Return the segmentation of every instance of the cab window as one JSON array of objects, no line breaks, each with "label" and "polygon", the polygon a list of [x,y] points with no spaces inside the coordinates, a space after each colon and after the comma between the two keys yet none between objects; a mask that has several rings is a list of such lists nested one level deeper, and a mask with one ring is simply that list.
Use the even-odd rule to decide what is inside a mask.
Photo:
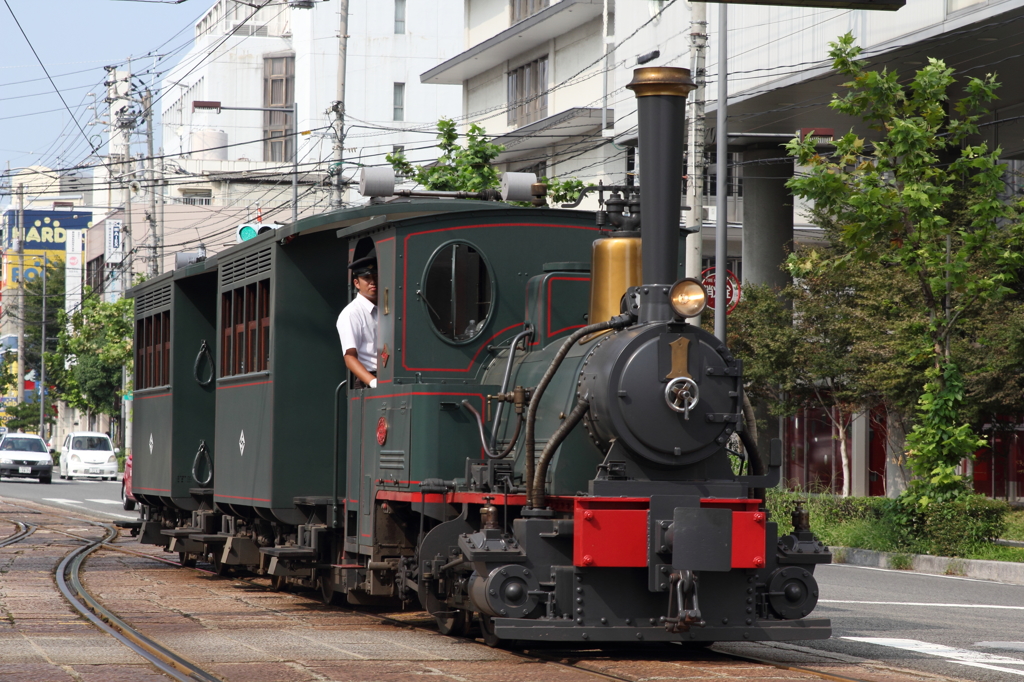
[{"label": "cab window", "polygon": [[422,297],[435,330],[446,340],[457,343],[469,342],[482,332],[490,315],[492,304],[492,282],[489,267],[481,252],[469,243],[455,242],[441,247],[433,256],[426,269],[425,280]]}]

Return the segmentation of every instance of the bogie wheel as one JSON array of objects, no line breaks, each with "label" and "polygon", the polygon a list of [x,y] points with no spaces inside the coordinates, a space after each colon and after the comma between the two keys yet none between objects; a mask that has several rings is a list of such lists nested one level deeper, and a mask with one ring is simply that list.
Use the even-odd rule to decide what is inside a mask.
[{"label": "bogie wheel", "polygon": [[318,582],[322,602],[326,605],[338,605],[342,603],[343,594],[335,590],[335,584],[330,575],[322,571],[318,577]]},{"label": "bogie wheel", "polygon": [[433,614],[440,634],[448,636],[459,637],[464,636],[468,633],[470,625],[472,621],[472,611],[462,610],[452,610]]},{"label": "bogie wheel", "polygon": [[216,550],[211,553],[211,563],[215,574],[222,576],[226,575],[230,571],[229,566],[223,563],[221,552]]},{"label": "bogie wheel", "polygon": [[283,576],[271,576],[271,587],[273,590],[278,592],[285,591],[287,587],[287,579]]},{"label": "bogie wheel", "polygon": [[481,613],[479,617],[480,623],[480,628],[483,640],[486,645],[490,647],[500,647],[503,641],[495,633],[493,618],[485,614]]},{"label": "bogie wheel", "polygon": [[184,552],[179,552],[178,554],[180,566],[184,568],[191,568],[196,566],[196,558],[192,555],[188,553]]}]

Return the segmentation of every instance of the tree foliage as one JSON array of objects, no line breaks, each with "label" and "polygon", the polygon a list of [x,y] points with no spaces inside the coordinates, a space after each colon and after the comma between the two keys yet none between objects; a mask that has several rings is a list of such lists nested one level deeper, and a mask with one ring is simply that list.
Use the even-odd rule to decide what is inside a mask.
[{"label": "tree foliage", "polygon": [[844,96],[835,95],[830,105],[836,111],[859,118],[878,135],[871,143],[851,131],[837,141],[834,153],[819,154],[811,139],[791,141],[789,150],[808,171],[788,183],[795,195],[815,202],[814,214],[832,226],[832,235],[841,247],[833,256],[813,261],[805,253],[790,257],[791,270],[809,276],[856,265],[888,268],[912,284],[922,316],[908,325],[910,347],[899,349],[903,359],[927,363],[913,428],[907,439],[910,460],[917,476],[906,498],[920,505],[962,495],[966,488],[955,466],[982,444],[961,417],[966,388],[961,370],[953,357],[953,345],[968,316],[1011,295],[1018,270],[1023,264],[1024,232],[1015,207],[1002,199],[1004,168],[999,162],[1000,149],[991,150],[979,136],[979,122],[995,99],[998,83],[994,74],[966,81],[961,99],[949,101],[953,70],[934,58],[904,86],[896,72],[867,70],[850,33],[832,44],[833,68],[849,78]]},{"label": "tree foliage", "polygon": [[491,163],[505,148],[487,141],[485,130],[477,124],[470,124],[465,139],[465,145],[458,144],[459,136],[454,120],[443,118],[438,121],[438,148],[441,153],[436,162],[414,167],[401,152],[386,155],[386,161],[392,165],[398,175],[411,179],[429,191],[465,191],[474,192],[497,188],[500,184],[499,174]]},{"label": "tree foliage", "polygon": [[69,315],[62,314],[58,347],[54,355],[56,368],[54,377],[62,399],[79,409],[115,416],[119,415],[122,395],[122,368],[127,368],[129,380],[132,376],[133,357],[132,352],[134,308],[134,299],[125,298],[114,302],[104,302],[87,290],[80,308]]},{"label": "tree foliage", "polygon": [[[436,162],[415,166],[406,159],[404,153],[400,151],[386,155],[386,160],[394,169],[398,176],[408,178],[430,191],[457,191],[476,192],[500,187],[500,174],[491,164],[505,148],[487,141],[485,129],[475,123],[470,125],[465,136],[465,145],[459,145],[459,136],[454,120],[443,118],[438,121],[438,148],[441,154]],[[576,178],[564,179],[540,177],[538,181],[548,184],[549,197],[555,204],[575,201],[584,187],[583,183]]]},{"label": "tree foliage", "polygon": [[[41,276],[25,283],[24,288],[24,303],[23,316],[25,327],[25,360],[22,370],[24,374],[32,370],[39,371],[42,333],[43,281]],[[46,305],[47,345],[52,351],[53,345],[51,339],[57,336],[59,317],[65,305],[65,268],[63,259],[57,258],[47,259],[46,276]],[[31,264],[35,261],[42,261],[42,257],[26,256],[26,264]],[[49,373],[49,362],[46,369]]]}]

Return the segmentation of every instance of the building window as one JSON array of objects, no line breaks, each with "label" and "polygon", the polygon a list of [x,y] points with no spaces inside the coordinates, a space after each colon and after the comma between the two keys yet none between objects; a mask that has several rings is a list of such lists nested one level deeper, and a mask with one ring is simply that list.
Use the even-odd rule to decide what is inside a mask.
[{"label": "building window", "polygon": [[510,0],[510,23],[514,24],[532,15],[549,6],[549,0]]},{"label": "building window", "polygon": [[170,311],[163,311],[136,321],[136,346],[135,389],[142,389],[170,385],[169,365],[170,353]]},{"label": "building window", "polygon": [[406,0],[395,0],[394,34],[405,34],[406,30]]},{"label": "building window", "polygon": [[508,72],[508,125],[515,127],[519,127],[539,120],[547,116],[547,91],[548,57],[545,56]]},{"label": "building window", "polygon": [[394,83],[394,93],[393,116],[393,121],[404,121],[404,107],[405,83]]},{"label": "building window", "polygon": [[221,303],[221,377],[255,372],[267,371],[269,366],[270,322],[270,279],[264,279],[223,293]]},{"label": "building window", "polygon": [[[294,103],[294,56],[289,56],[264,58],[264,107],[291,107]],[[293,160],[295,144],[293,116],[290,112],[264,112],[264,161],[284,162]]]}]

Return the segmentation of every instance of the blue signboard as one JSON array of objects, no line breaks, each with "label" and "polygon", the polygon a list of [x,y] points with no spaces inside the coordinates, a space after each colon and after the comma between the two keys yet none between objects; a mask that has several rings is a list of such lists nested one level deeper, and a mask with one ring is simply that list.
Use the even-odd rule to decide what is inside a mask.
[{"label": "blue signboard", "polygon": [[[92,225],[92,212],[75,209],[58,211],[24,210],[25,243],[23,247],[25,251],[65,251],[68,230],[86,230]],[[12,248],[17,225],[17,212],[9,209],[5,214],[4,247]]]}]

